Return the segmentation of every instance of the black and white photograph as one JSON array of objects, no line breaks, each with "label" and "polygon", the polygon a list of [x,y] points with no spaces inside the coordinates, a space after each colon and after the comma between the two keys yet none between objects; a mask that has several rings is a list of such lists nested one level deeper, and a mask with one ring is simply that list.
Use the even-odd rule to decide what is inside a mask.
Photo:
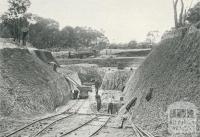
[{"label": "black and white photograph", "polygon": [[200,0],[0,0],[0,137],[200,137]]}]

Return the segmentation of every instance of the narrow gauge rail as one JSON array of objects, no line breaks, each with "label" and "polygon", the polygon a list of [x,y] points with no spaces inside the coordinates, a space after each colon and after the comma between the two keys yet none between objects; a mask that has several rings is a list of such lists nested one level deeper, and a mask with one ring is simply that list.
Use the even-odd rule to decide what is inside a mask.
[{"label": "narrow gauge rail", "polygon": [[102,128],[106,126],[109,121],[111,117],[111,115],[100,128],[91,135],[89,137],[95,136],[96,134],[100,132]]},{"label": "narrow gauge rail", "polygon": [[[33,122],[27,125],[26,125],[23,127],[14,131],[11,133],[7,135],[4,136],[7,137],[11,137],[11,136],[16,134],[21,131],[22,131],[31,126],[39,122],[53,118],[58,116],[66,114],[76,105],[78,101],[74,102],[76,103],[72,103],[74,104],[71,106],[65,111],[61,113],[54,115],[43,118],[36,120]],[[55,121],[51,123],[46,126],[45,125],[45,129],[54,124],[58,121],[62,120],[69,117],[73,115],[73,113],[71,114],[66,116]],[[85,102],[86,101],[82,102],[82,103],[74,113],[77,113],[81,107]],[[41,133],[39,132],[37,133],[35,134],[37,135],[39,133]]]},{"label": "narrow gauge rail", "polygon": [[142,129],[131,122],[132,127],[137,137],[155,137],[146,131],[142,130]]},{"label": "narrow gauge rail", "polygon": [[[96,119],[100,117],[101,116],[96,116],[93,118],[81,125],[76,128],[65,133],[61,136],[59,137],[63,137],[68,135],[72,133],[73,132],[74,132],[87,125]],[[88,137],[90,137],[94,136],[108,123],[111,117],[110,115],[106,121],[105,121],[103,125],[99,126],[101,127],[97,129],[99,130],[97,130],[92,134]]]},{"label": "narrow gauge rail", "polygon": [[[84,100],[83,104],[82,102],[80,106],[78,106],[78,107],[75,111],[75,112],[70,114],[67,116],[56,120],[49,124],[39,131],[30,137],[37,137],[39,135],[48,128],[53,125],[60,121],[70,117],[76,114],[77,114],[77,113],[85,102]],[[69,110],[68,109],[68,111],[69,111]]]},{"label": "narrow gauge rail", "polygon": [[75,114],[70,114],[67,116],[54,121],[43,128],[43,129],[31,136],[29,137],[35,137],[39,135],[45,130],[51,126],[62,120],[72,116]]},{"label": "narrow gauge rail", "polygon": [[137,130],[145,137],[155,137],[153,135],[148,132],[141,129],[140,127],[136,126]]}]

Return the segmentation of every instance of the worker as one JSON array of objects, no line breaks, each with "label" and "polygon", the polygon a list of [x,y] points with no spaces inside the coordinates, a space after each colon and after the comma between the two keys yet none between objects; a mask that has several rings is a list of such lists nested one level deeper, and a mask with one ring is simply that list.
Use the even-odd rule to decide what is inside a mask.
[{"label": "worker", "polygon": [[70,90],[70,93],[71,99],[74,99],[74,90]]},{"label": "worker", "polygon": [[99,112],[101,108],[101,96],[97,94],[96,96],[97,108],[98,113]]},{"label": "worker", "polygon": [[121,124],[119,128],[123,128],[124,124],[124,122],[128,119],[129,115],[128,116],[127,110],[124,115],[123,114]]},{"label": "worker", "polygon": [[77,99],[78,97],[79,90],[78,92],[78,90],[74,90],[73,97],[73,99]]},{"label": "worker", "polygon": [[123,86],[121,91],[124,92],[125,86]]},{"label": "worker", "polygon": [[98,95],[98,91],[100,87],[100,82],[97,80],[95,80],[95,83],[96,95]]},{"label": "worker", "polygon": [[69,50],[68,57],[69,58],[71,58],[71,52]]},{"label": "worker", "polygon": [[26,38],[28,34],[29,29],[27,28],[29,27],[26,27],[22,28],[22,42],[23,46],[26,46]]},{"label": "worker", "polygon": [[53,63],[53,69],[56,73],[57,71],[57,64],[55,63]]},{"label": "worker", "polygon": [[112,96],[109,100],[108,107],[108,111],[107,109],[108,114],[113,114],[113,104],[114,96]]},{"label": "worker", "polygon": [[123,128],[124,123],[128,118],[130,110],[130,109],[136,105],[137,98],[133,98],[126,106],[126,110],[122,117],[122,119],[121,124],[119,128]]}]

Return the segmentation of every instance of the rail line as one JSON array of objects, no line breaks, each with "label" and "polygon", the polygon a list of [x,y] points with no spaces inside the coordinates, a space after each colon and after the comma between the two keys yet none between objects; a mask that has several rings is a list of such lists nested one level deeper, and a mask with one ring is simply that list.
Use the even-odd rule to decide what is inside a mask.
[{"label": "rail line", "polygon": [[58,122],[69,117],[73,116],[75,114],[71,114],[67,116],[54,121],[46,126],[44,128],[33,135],[29,136],[31,137],[35,137],[39,135],[48,128]]},{"label": "rail line", "polygon": [[[13,135],[18,133],[18,132],[22,131],[27,128],[39,122],[46,120],[62,115],[67,114],[75,105],[78,101],[78,99],[76,102],[65,111],[61,113],[47,117],[39,119],[27,125],[26,125],[23,127],[14,131],[11,133],[7,135],[5,135],[5,137],[9,137]],[[69,117],[73,115],[78,112],[81,107],[84,103],[85,101],[77,108],[78,109],[74,112],[73,112],[70,114],[66,116],[56,120],[46,126],[40,131],[35,134],[34,135],[33,137],[37,136],[38,135],[47,128],[59,121]]]},{"label": "rail line", "polygon": [[[61,137],[67,136],[68,135],[72,133],[73,132],[74,132],[87,125],[96,119],[100,117],[101,116],[95,116],[95,117],[91,119],[83,124],[67,132],[60,136]],[[97,130],[92,134],[88,136],[90,137],[95,136],[108,122],[110,120],[111,116],[110,115],[106,121],[105,121],[103,125],[99,126],[101,127],[97,129],[99,130]]]},{"label": "rail line", "polygon": [[49,124],[39,131],[33,135],[29,137],[35,137],[39,135],[48,128],[53,125],[60,121],[70,117],[76,114],[77,114],[77,113],[82,106],[85,102],[84,100],[83,104],[82,102],[80,106],[78,106],[78,107],[75,111],[74,113],[70,114],[67,116],[56,120]]},{"label": "rail line", "polygon": [[137,128],[139,132],[143,134],[143,136],[150,137],[155,137],[153,135],[146,131],[145,131],[139,127],[137,125],[136,128]]},{"label": "rail line", "polygon": [[95,136],[99,131],[101,131],[102,128],[106,126],[106,125],[109,121],[111,117],[109,117],[103,125],[96,131],[91,135],[89,137]]},{"label": "rail line", "polygon": [[155,137],[153,135],[148,132],[141,129],[141,128],[134,124],[132,123],[134,122],[130,121],[131,123],[131,125],[137,137]]},{"label": "rail line", "polygon": [[93,120],[97,118],[97,116],[93,118],[83,124],[72,130],[63,134],[61,137],[63,137],[70,134],[71,133],[75,131],[88,124],[93,121]]}]

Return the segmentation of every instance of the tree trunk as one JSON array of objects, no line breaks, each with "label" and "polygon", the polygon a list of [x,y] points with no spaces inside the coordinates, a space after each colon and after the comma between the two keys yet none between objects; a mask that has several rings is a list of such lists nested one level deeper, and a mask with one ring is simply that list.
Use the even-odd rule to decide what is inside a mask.
[{"label": "tree trunk", "polygon": [[174,0],[176,1],[173,0],[173,4],[174,12],[174,18],[175,24],[175,28],[178,28],[178,23],[177,10],[177,6],[178,0]]},{"label": "tree trunk", "polygon": [[183,26],[184,22],[184,14],[183,16],[184,12],[184,5],[183,0],[181,0],[181,11],[179,17],[179,26]]},{"label": "tree trunk", "polygon": [[186,23],[187,13],[186,9],[183,16],[183,25],[187,24]]}]

